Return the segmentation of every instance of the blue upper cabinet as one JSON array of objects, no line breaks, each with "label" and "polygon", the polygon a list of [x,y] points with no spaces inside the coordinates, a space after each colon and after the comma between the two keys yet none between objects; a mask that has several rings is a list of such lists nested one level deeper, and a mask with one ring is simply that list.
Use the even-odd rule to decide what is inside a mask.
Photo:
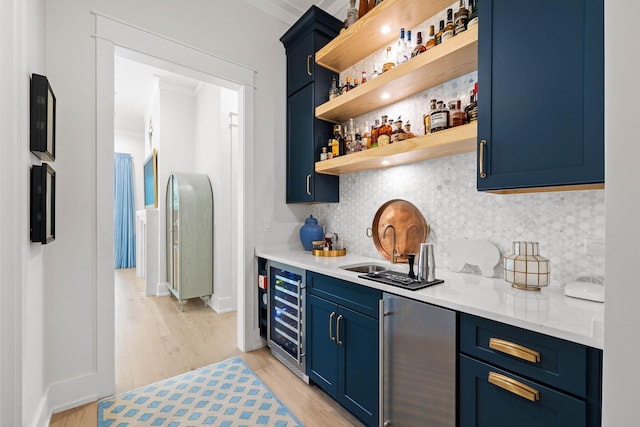
[{"label": "blue upper cabinet", "polygon": [[538,187],[583,186],[571,188],[600,188],[604,182],[604,39],[603,0],[483,0],[479,7],[478,78],[479,82],[478,163],[478,190],[506,191]]},{"label": "blue upper cabinet", "polygon": [[286,49],[287,59],[287,151],[287,168],[286,199],[287,203],[313,202],[338,202],[339,192],[339,178],[335,176],[315,174],[315,162],[319,160],[321,149],[327,142],[332,133],[332,124],[315,118],[315,107],[327,101],[328,93],[333,73],[315,63],[315,53],[337,35],[342,25],[339,20],[313,5],[280,39]]}]

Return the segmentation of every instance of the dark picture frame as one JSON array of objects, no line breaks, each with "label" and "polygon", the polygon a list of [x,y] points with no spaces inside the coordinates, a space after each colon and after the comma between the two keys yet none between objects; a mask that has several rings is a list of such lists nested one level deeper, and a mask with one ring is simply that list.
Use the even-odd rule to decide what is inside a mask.
[{"label": "dark picture frame", "polygon": [[158,207],[158,184],[157,161],[157,150],[153,147],[152,152],[143,164],[144,182],[144,203],[146,209],[154,209]]},{"label": "dark picture frame", "polygon": [[55,161],[56,143],[56,98],[52,89],[46,76],[32,73],[30,85],[30,149],[34,155],[44,161]]},{"label": "dark picture frame", "polygon": [[49,165],[44,163],[41,165],[33,165],[31,169],[31,194],[30,209],[31,241],[46,244],[55,240],[55,201],[56,171]]}]

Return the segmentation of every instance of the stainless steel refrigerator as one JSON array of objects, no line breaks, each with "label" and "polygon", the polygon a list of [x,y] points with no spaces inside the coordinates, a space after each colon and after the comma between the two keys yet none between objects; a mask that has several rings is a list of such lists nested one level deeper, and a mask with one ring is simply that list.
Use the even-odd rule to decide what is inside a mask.
[{"label": "stainless steel refrigerator", "polygon": [[385,293],[381,305],[385,320],[380,322],[380,361],[382,373],[380,381],[380,425],[387,427],[440,427],[451,427],[456,425],[456,315],[454,311],[402,297]]}]

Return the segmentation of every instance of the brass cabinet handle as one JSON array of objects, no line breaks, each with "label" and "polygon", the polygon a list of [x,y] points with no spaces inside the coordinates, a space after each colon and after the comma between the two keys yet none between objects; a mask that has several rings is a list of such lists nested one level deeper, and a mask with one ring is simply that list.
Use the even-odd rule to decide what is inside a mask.
[{"label": "brass cabinet handle", "polygon": [[336,313],[332,311],[329,317],[329,335],[330,341],[335,342],[336,340],[334,336],[333,335],[332,327],[333,321],[333,319],[336,314]]},{"label": "brass cabinet handle", "polygon": [[311,68],[310,67],[310,63],[312,56],[310,53],[307,58],[307,72],[308,76],[312,76]]},{"label": "brass cabinet handle", "polygon": [[480,144],[479,165],[479,174],[480,178],[484,179],[488,176],[484,170],[484,151],[486,144],[487,146],[487,141],[485,140],[481,140]]},{"label": "brass cabinet handle", "polygon": [[540,399],[539,391],[514,379],[508,377],[491,371],[488,376],[488,382],[526,399],[534,402]]},{"label": "brass cabinet handle", "polygon": [[511,342],[496,338],[490,338],[489,343],[490,348],[503,353],[534,363],[539,363],[541,359],[540,353],[536,351]]},{"label": "brass cabinet handle", "polygon": [[343,341],[341,341],[340,336],[340,322],[343,318],[342,314],[337,317],[336,324],[336,328],[337,344],[339,345],[343,345]]},{"label": "brass cabinet handle", "polygon": [[308,174],[306,177],[306,191],[307,195],[312,195],[311,191],[310,182],[311,178],[311,174]]}]

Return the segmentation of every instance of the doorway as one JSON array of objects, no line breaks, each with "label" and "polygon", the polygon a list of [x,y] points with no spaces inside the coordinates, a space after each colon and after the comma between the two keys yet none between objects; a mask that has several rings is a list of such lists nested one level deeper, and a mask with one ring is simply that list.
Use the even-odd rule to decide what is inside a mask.
[{"label": "doorway", "polygon": [[237,101],[237,118],[233,119],[237,127],[237,144],[231,145],[231,221],[225,226],[230,230],[231,238],[225,251],[230,255],[230,262],[226,267],[231,277],[230,283],[237,284],[235,299],[237,306],[237,347],[244,352],[260,346],[259,334],[250,314],[255,310],[257,293],[253,286],[253,196],[251,183],[253,179],[253,135],[254,71],[201,51],[104,16],[96,14],[97,27],[96,48],[96,100],[96,132],[97,136],[96,153],[97,191],[110,197],[97,197],[97,259],[96,272],[98,284],[97,298],[98,303],[97,336],[98,355],[96,363],[99,380],[99,395],[112,394],[114,387],[114,332],[113,216],[107,213],[113,212],[113,184],[114,120],[113,116],[114,60],[119,57],[138,61],[222,87],[234,91]]}]

